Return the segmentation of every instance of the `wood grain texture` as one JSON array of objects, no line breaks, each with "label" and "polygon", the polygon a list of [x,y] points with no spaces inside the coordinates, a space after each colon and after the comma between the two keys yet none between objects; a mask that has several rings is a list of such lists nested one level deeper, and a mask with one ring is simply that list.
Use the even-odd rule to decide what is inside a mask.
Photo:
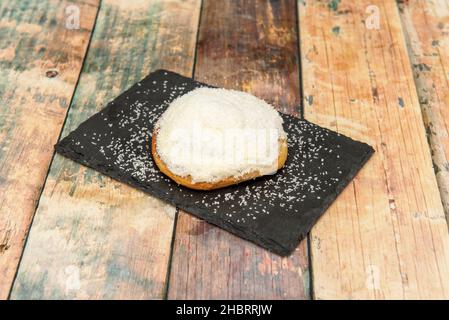
[{"label": "wood grain texture", "polygon": [[400,13],[407,42],[411,62],[413,67],[415,83],[417,88],[428,139],[430,143],[436,175],[447,219],[449,222],[449,136],[448,132],[449,124],[449,70],[447,64],[449,60],[449,0],[424,1],[420,0],[414,0],[400,4]]},{"label": "wood grain texture", "polygon": [[[383,0],[343,1],[299,1],[301,44],[305,106],[305,118],[372,145],[377,152],[311,231],[311,251],[315,299],[344,299],[374,298],[381,299],[420,299],[449,297],[449,241],[447,227],[430,154],[397,6],[395,1]],[[373,9],[370,5],[376,6],[380,19],[380,29],[368,29],[365,24]]]},{"label": "wood grain texture", "polygon": [[[98,7],[98,0],[80,1],[69,1],[39,0],[25,1],[5,0],[0,2],[0,299],[7,298],[15,275],[28,231],[53,153],[53,146],[57,140],[75,88],[91,33]],[[70,5],[76,5],[80,11],[79,29],[66,29],[66,8]]]},{"label": "wood grain texture", "polygon": [[[164,294],[173,228],[175,208],[138,191],[57,155],[53,161],[30,234],[11,297],[15,299],[36,298],[45,299],[52,298],[76,299],[163,298]],[[66,135],[81,122],[102,108],[105,104],[155,68],[166,68],[190,77],[193,67],[196,35],[201,1],[194,0],[182,1],[175,0],[167,1],[156,0],[146,1],[103,0],[92,41],[62,136]]]},{"label": "wood grain texture", "polygon": [[[294,114],[299,113],[298,106],[300,100],[299,89],[299,59],[297,49],[296,16],[296,6],[294,1],[217,1],[207,0],[203,1],[195,75],[196,79],[214,85],[247,91],[271,103],[280,110]],[[180,211],[177,223],[169,286],[168,299],[201,299],[205,298],[252,299],[308,298],[309,284],[307,249],[307,241],[303,241],[294,253],[289,258],[282,258],[231,234]]]}]

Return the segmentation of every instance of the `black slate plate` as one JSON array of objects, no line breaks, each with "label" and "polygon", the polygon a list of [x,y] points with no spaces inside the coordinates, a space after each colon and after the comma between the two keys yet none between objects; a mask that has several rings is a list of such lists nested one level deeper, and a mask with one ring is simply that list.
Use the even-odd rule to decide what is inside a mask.
[{"label": "black slate plate", "polygon": [[195,191],[179,186],[157,170],[153,162],[151,154],[151,136],[153,125],[174,98],[198,87],[207,85],[165,70],[159,70],[152,73],[111,102],[100,112],[88,119],[55,146],[57,152],[69,158],[166,201],[209,222],[281,255],[287,255],[292,252],[327,208],[375,151],[370,146],[292,116],[282,115],[288,137],[289,153],[286,165],[276,174],[215,191]]}]

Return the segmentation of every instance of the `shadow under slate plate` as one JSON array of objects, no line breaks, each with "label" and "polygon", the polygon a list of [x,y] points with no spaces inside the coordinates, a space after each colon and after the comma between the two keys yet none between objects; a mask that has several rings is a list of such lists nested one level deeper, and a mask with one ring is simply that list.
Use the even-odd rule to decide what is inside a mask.
[{"label": "shadow under slate plate", "polygon": [[55,146],[58,153],[120,181],[126,183],[168,202],[194,215],[280,255],[289,255],[327,208],[375,151],[370,146],[292,116],[282,115],[288,138],[289,155],[286,164],[278,173],[222,189],[210,191],[196,191],[179,186],[160,172],[154,164],[151,154],[151,135],[155,122],[175,98],[196,88],[207,85],[165,70],[158,70],[133,86],[110,103],[101,111],[84,122]]}]

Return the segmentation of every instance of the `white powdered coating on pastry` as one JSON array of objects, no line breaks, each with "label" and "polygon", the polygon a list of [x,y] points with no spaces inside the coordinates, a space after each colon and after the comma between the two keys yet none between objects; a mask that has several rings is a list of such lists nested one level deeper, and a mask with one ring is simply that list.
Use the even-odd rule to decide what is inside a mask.
[{"label": "white powdered coating on pastry", "polygon": [[238,177],[250,172],[259,171],[261,175],[273,173],[277,170],[279,151],[279,140],[287,138],[282,126],[283,120],[275,109],[264,101],[250,94],[239,91],[213,88],[198,88],[178,98],[172,102],[156,124],[157,134],[156,151],[161,159],[172,173],[183,177],[190,176],[193,182],[216,182],[231,177]]}]

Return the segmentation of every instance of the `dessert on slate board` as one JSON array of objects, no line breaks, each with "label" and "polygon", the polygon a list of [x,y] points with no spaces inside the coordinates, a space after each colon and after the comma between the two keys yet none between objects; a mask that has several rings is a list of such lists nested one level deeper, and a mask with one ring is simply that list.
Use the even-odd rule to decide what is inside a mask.
[{"label": "dessert on slate board", "polygon": [[199,190],[210,190],[224,187],[259,177],[264,175],[273,174],[285,164],[287,157],[287,136],[282,126],[283,120],[275,109],[264,101],[250,94],[239,91],[214,88],[198,88],[174,100],[163,114],[155,126],[152,137],[152,153],[155,163],[162,172],[180,185]]},{"label": "dessert on slate board", "polygon": [[[278,114],[257,98],[239,92],[223,90],[203,91],[208,85],[166,70],[157,70],[116,98],[103,109],[84,122],[56,145],[57,152],[106,175],[144,191],[196,216],[281,255],[291,254],[318,219],[374,152],[370,146],[313,124],[305,120],[283,114]],[[178,131],[179,140],[177,148],[164,145],[164,130],[173,130],[175,122],[188,128],[215,128],[217,132],[226,132],[223,146],[232,141],[258,141],[259,134],[255,139],[235,138],[235,133],[251,134],[254,129],[276,134],[279,150],[273,147],[275,153],[265,152],[255,153],[263,156],[251,162],[229,162],[228,155],[209,143],[205,148],[197,144],[203,141],[188,136],[185,130]],[[213,190],[202,192],[179,185],[163,173],[152,159],[152,153],[165,164],[166,173],[182,177],[190,176],[187,182],[196,185],[203,182],[207,188],[214,187],[231,176],[243,179],[244,174],[256,170],[261,174],[273,172],[285,162],[281,170],[275,174]],[[204,159],[183,168],[189,149],[185,146],[195,142],[191,157],[206,154]],[[200,134],[201,138],[219,139],[213,130]],[[252,103],[265,105],[266,113],[258,110]],[[276,139],[271,140],[266,136],[267,146],[275,146]],[[169,119],[172,112],[164,113],[169,107],[175,111],[171,116],[179,122]],[[192,114],[176,114],[188,108]],[[232,131],[220,130],[229,126],[239,130]],[[204,101],[195,107],[190,106],[193,101]],[[284,161],[287,153],[285,142],[288,137],[288,159]],[[204,109],[208,112],[193,112],[195,108]],[[236,155],[241,156],[245,153],[236,148]],[[161,155],[171,150],[176,153],[171,155]],[[176,103],[182,103],[183,107],[176,107]],[[210,161],[208,166],[205,159]]]}]

